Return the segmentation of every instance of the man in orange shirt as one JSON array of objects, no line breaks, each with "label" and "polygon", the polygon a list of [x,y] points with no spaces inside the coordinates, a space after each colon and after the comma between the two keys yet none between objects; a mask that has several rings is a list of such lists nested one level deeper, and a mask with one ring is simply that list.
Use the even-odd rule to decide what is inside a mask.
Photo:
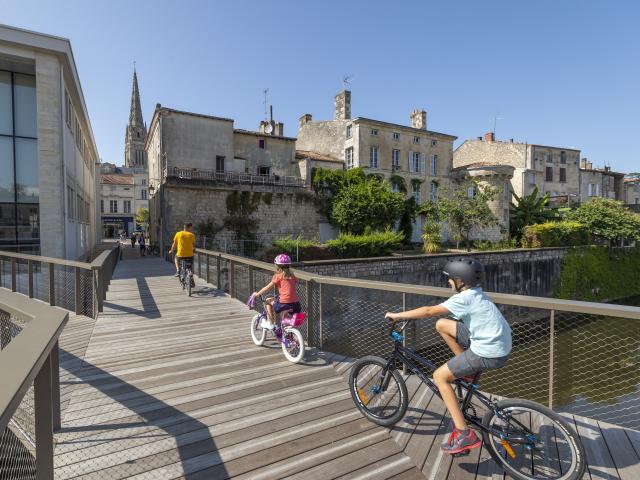
[{"label": "man in orange shirt", "polygon": [[176,252],[175,259],[176,272],[175,277],[179,277],[180,271],[180,264],[182,260],[193,263],[196,237],[192,232],[192,223],[186,223],[183,230],[176,233],[169,253]]}]

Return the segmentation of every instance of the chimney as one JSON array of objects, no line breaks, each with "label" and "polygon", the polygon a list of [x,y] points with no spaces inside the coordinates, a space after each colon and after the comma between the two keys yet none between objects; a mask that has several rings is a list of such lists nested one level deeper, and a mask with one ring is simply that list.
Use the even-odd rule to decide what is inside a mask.
[{"label": "chimney", "polygon": [[343,90],[334,97],[334,107],[335,119],[340,120],[346,120],[351,119],[351,92],[347,90]]},{"label": "chimney", "polygon": [[310,114],[303,114],[299,119],[299,128],[300,128],[307,123],[311,122],[312,120],[312,115]]},{"label": "chimney", "polygon": [[592,162],[589,162],[587,158],[582,158],[580,164],[580,168],[590,170],[594,169],[593,168]]},{"label": "chimney", "polygon": [[417,129],[426,130],[427,128],[427,112],[422,109],[415,109],[410,113],[411,125],[412,127]]},{"label": "chimney", "polygon": [[282,137],[284,136],[284,125],[282,122],[278,122],[275,126],[275,136]]},{"label": "chimney", "polygon": [[484,138],[482,136],[478,136],[477,139],[477,140],[481,140],[480,141]]},{"label": "chimney", "polygon": [[495,133],[493,132],[487,132],[489,133],[485,133],[484,138],[485,141],[490,142],[494,142],[495,140]]}]

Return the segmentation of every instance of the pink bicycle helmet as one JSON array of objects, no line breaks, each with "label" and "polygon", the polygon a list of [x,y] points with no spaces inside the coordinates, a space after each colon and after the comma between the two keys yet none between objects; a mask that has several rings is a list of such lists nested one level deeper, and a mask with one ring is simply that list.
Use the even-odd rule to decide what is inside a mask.
[{"label": "pink bicycle helmet", "polygon": [[282,266],[283,265],[291,265],[292,262],[290,257],[286,254],[280,254],[276,256],[274,260],[274,264]]}]

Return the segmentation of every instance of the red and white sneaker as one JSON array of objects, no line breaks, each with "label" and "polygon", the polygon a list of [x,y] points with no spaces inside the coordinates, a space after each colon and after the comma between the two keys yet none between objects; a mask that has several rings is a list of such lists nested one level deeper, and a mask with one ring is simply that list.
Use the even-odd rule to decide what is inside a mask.
[{"label": "red and white sneaker", "polygon": [[441,450],[446,453],[451,454],[458,454],[462,452],[465,452],[478,447],[482,444],[482,440],[476,435],[474,431],[470,429],[464,432],[456,428],[454,428],[447,441],[441,445]]}]

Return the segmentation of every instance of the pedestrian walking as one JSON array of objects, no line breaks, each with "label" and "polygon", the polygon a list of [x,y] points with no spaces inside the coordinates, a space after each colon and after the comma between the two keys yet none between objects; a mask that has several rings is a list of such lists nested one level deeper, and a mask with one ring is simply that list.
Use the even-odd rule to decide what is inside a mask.
[{"label": "pedestrian walking", "polygon": [[131,238],[131,244],[132,248],[135,248],[136,241],[136,237],[135,233],[132,233]]},{"label": "pedestrian walking", "polygon": [[140,234],[138,240],[140,251],[141,256],[145,256],[146,245],[145,244],[145,239],[144,234]]}]

